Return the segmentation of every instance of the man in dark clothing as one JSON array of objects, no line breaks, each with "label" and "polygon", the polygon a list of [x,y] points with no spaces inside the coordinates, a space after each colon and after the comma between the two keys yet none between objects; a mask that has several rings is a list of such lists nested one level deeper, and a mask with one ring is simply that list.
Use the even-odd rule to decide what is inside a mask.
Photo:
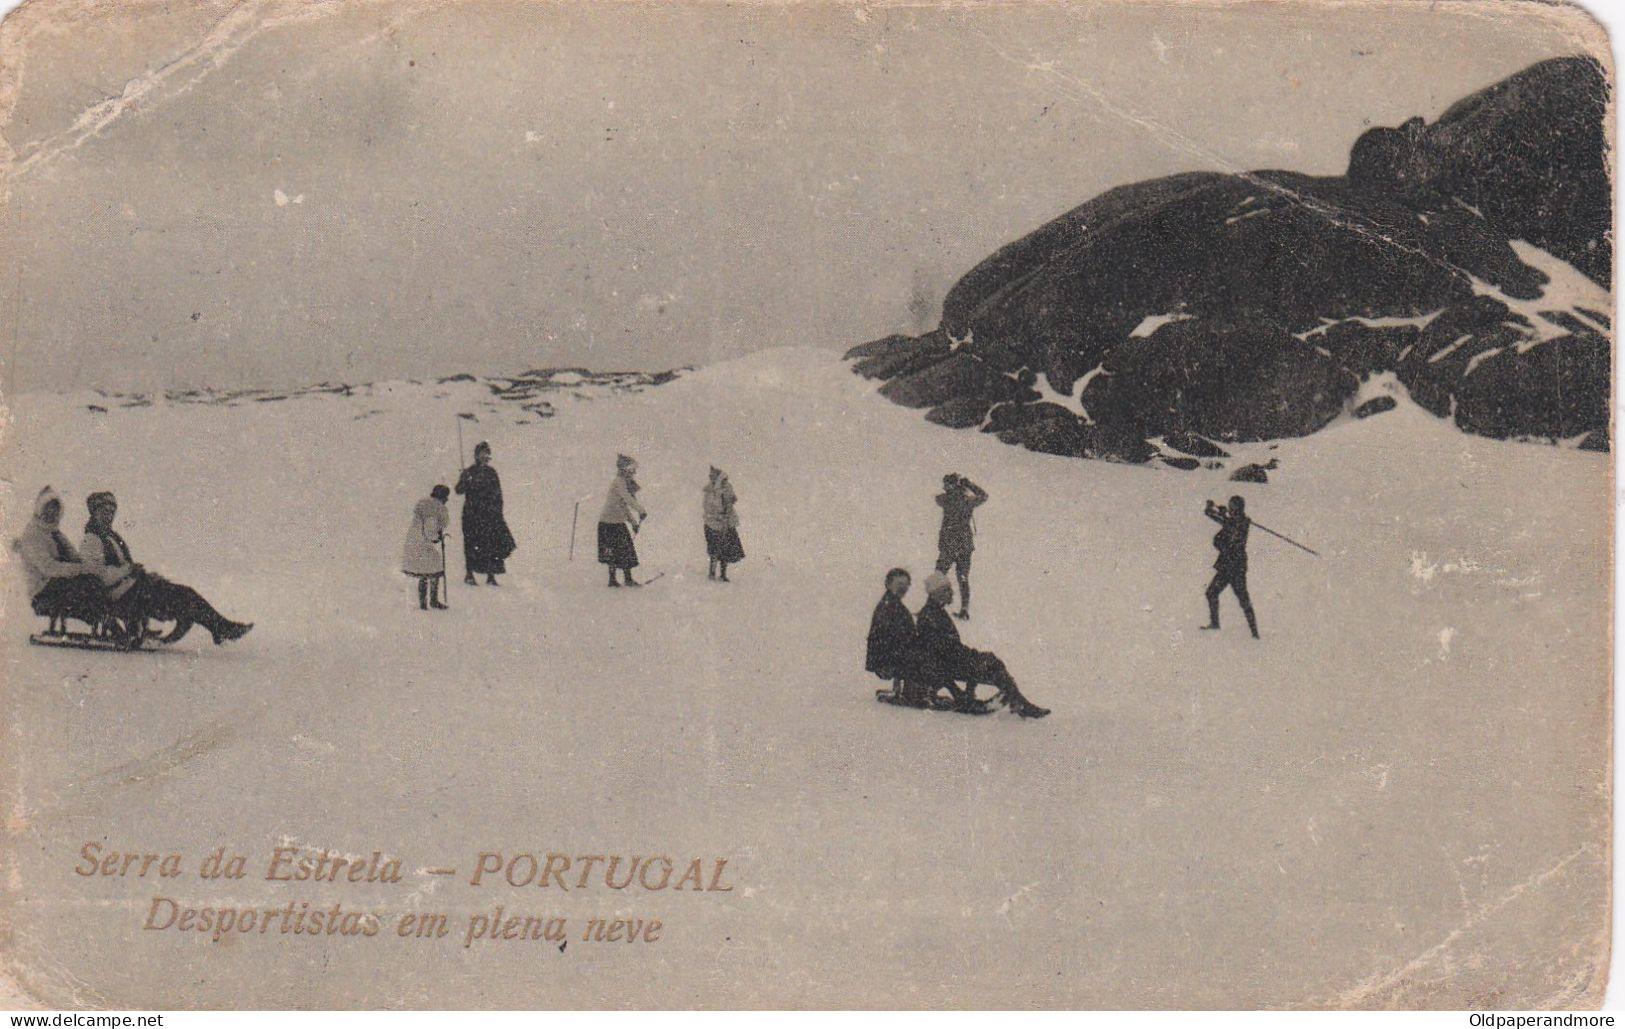
[{"label": "man in dark clothing", "polygon": [[[1022,695],[1003,662],[992,653],[975,650],[964,645],[945,609],[952,599],[952,587],[945,575],[939,572],[927,577],[928,600],[918,613],[916,625],[915,673],[930,689],[946,688],[953,692],[960,706],[969,709],[986,703],[975,699],[975,688],[979,683],[995,686],[1007,707],[1023,718],[1042,718],[1051,712],[1033,704]],[[955,684],[959,680],[966,684],[962,693]]]},{"label": "man in dark clothing", "polygon": [[974,545],[974,531],[972,521],[974,510],[988,499],[988,493],[961,475],[950,473],[943,478],[943,492],[934,499],[943,512],[939,538],[939,555],[936,565],[937,572],[946,574],[951,567],[955,570],[962,604],[955,617],[969,619],[970,582],[969,576]]},{"label": "man in dark clothing", "polygon": [[915,629],[914,618],[902,602],[911,585],[911,577],[905,569],[893,568],[886,574],[884,594],[873,612],[867,640],[865,669],[881,678],[892,682],[891,696],[900,700],[904,696],[905,674],[914,644]]},{"label": "man in dark clothing", "polygon": [[1241,496],[1231,497],[1228,506],[1215,505],[1211,500],[1206,503],[1205,513],[1222,527],[1212,540],[1219,554],[1214,564],[1216,571],[1205,593],[1210,613],[1210,623],[1202,628],[1206,630],[1219,630],[1220,624],[1218,604],[1220,596],[1226,587],[1231,588],[1240,603],[1254,638],[1260,638],[1247,587],[1247,561],[1246,546],[1251,522],[1245,513],[1245,502]]}]

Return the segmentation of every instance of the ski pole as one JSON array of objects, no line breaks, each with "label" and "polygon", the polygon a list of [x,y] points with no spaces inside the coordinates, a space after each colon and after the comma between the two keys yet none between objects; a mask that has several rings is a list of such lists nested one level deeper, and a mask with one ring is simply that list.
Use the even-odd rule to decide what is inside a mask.
[{"label": "ski pole", "polygon": [[580,502],[578,499],[575,503],[570,537],[568,561],[573,562],[573,554],[576,536],[577,518],[578,520]]},{"label": "ski pole", "polygon": [[1256,527],[1316,557],[1322,557],[1317,552],[1261,524],[1255,520],[1250,523]]},{"label": "ski pole", "polygon": [[444,533],[442,532],[439,539],[442,558],[442,572],[440,575],[443,597],[443,601],[449,609],[449,597],[450,593],[447,575],[446,551],[444,537]]}]

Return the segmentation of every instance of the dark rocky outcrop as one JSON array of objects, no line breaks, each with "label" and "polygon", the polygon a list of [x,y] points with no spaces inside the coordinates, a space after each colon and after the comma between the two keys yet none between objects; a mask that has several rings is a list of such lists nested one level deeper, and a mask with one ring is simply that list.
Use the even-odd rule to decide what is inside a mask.
[{"label": "dark rocky outcrop", "polygon": [[[849,351],[857,373],[886,381],[882,393],[944,425],[982,429],[1043,452],[1150,461],[1157,438],[1193,457],[1214,456],[1179,443],[1260,440],[1308,434],[1343,413],[1371,374],[1394,371],[1419,404],[1470,432],[1497,437],[1607,440],[1610,347],[1604,304],[1566,310],[1541,307],[1549,276],[1521,258],[1514,241],[1531,243],[1605,287],[1609,284],[1611,211],[1602,130],[1608,88],[1599,65],[1588,57],[1545,61],[1459,102],[1431,125],[1419,120],[1366,132],[1354,145],[1345,177],[1314,177],[1281,171],[1184,174],[1112,189],[992,254],[947,293],[939,328],[921,337],[892,336]],[[1044,400],[1041,384],[1071,401]]]}]

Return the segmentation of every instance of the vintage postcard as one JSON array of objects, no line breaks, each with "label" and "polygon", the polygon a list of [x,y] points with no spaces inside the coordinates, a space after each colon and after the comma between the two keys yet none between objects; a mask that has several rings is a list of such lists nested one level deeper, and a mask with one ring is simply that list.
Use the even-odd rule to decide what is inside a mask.
[{"label": "vintage postcard", "polygon": [[0,357],[3,370],[0,967],[11,1005],[70,1008],[1587,1008],[1603,1001],[1611,920],[1613,66],[1607,34],[1581,7],[1537,2],[588,2],[584,0],[29,0],[0,22]]}]

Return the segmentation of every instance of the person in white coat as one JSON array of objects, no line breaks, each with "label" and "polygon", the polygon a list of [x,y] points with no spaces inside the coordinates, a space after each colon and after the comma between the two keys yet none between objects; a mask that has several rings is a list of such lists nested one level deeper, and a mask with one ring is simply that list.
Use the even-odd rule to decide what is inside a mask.
[{"label": "person in white coat", "polygon": [[608,491],[598,524],[598,561],[609,568],[608,587],[618,587],[617,570],[622,572],[627,586],[640,586],[631,573],[639,562],[632,536],[648,514],[635,498],[640,489],[636,481],[637,462],[624,454],[617,457],[617,474]]},{"label": "person in white coat", "polygon": [[51,618],[53,631],[71,617],[95,625],[110,611],[112,601],[111,590],[129,577],[127,570],[85,564],[77,551],[60,529],[63,507],[61,496],[49,485],[40,491],[34,503],[32,519],[12,546],[24,567],[33,613]]},{"label": "person in white coat", "polygon": [[446,573],[442,540],[450,521],[446,503],[451,491],[443,484],[434,487],[429,496],[422,499],[414,506],[412,523],[407,532],[403,547],[402,567],[404,572],[418,580],[418,597],[420,610],[445,610],[448,606],[440,600],[439,589]]}]

